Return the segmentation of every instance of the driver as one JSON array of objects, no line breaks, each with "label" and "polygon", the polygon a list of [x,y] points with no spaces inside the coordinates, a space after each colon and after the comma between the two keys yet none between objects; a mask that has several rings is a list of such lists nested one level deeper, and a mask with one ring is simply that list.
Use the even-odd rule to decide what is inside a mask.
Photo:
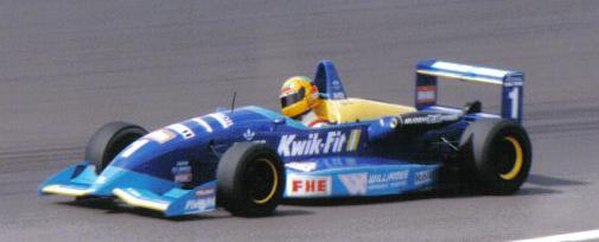
[{"label": "driver", "polygon": [[285,81],[281,89],[280,97],[282,108],[282,113],[287,116],[299,121],[309,127],[322,127],[330,124],[327,120],[317,115],[313,109],[321,104],[317,87],[311,82],[309,78],[302,76],[294,76]]}]

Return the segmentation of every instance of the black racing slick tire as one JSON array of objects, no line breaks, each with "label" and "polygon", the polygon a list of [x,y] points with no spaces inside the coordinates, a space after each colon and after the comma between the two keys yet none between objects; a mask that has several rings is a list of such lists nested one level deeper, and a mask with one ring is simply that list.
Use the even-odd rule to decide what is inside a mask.
[{"label": "black racing slick tire", "polygon": [[527,179],[531,167],[532,159],[532,149],[529,137],[524,128],[519,124],[509,120],[493,119],[480,119],[470,124],[462,135],[460,145],[462,152],[464,174],[474,187],[485,193],[500,195],[514,194]]},{"label": "black racing slick tire", "polygon": [[87,145],[85,153],[85,160],[95,165],[97,174],[100,174],[108,165],[112,161],[116,155],[132,143],[143,136],[148,133],[145,129],[137,125],[125,122],[115,121],[117,122],[111,122],[103,126],[92,135]]},{"label": "black racing slick tire", "polygon": [[281,201],[284,187],[285,177],[283,166],[277,153],[267,146],[263,144],[251,143],[235,143],[222,155],[217,168],[217,203],[235,216],[250,217],[260,217],[272,214]]}]

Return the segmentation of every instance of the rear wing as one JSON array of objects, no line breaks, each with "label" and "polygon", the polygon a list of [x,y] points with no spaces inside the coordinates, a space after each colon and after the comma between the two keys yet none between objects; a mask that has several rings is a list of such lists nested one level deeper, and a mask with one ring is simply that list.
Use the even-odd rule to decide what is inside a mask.
[{"label": "rear wing", "polygon": [[507,119],[511,119],[521,123],[523,111],[523,98],[524,76],[524,72],[495,69],[479,66],[474,66],[435,60],[426,60],[418,62],[416,69],[415,106],[418,110],[437,105],[437,101],[438,94],[437,83],[438,77],[450,79],[455,79],[467,82],[481,83],[494,85],[502,87],[501,100],[501,117]]}]

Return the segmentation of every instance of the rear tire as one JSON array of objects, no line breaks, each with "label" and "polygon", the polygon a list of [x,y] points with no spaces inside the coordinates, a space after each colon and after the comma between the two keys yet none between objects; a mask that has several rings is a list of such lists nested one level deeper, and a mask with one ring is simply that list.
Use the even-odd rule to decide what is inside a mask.
[{"label": "rear tire", "polygon": [[99,174],[104,170],[117,154],[127,147],[127,146],[148,133],[145,129],[137,125],[118,121],[109,123],[103,126],[93,134],[88,143],[86,148],[85,159],[96,166],[96,173]]},{"label": "rear tire", "polygon": [[217,172],[217,202],[233,215],[247,217],[257,217],[266,216],[272,214],[280,202],[282,197],[285,176],[282,164],[277,154],[270,148],[264,144],[248,143],[236,143],[227,150],[222,156],[218,165]]},{"label": "rear tire", "polygon": [[512,121],[496,119],[480,119],[470,124],[463,134],[461,141],[461,145],[464,175],[475,187],[486,193],[501,195],[507,194],[511,194],[519,190],[520,186],[524,183],[528,176],[532,161],[532,149],[528,135],[522,126]]}]

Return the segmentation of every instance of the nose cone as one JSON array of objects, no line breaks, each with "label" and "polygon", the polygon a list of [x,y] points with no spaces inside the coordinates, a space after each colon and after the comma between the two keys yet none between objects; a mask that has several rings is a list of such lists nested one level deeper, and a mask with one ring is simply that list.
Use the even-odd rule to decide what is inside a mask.
[{"label": "nose cone", "polygon": [[211,139],[213,130],[203,127],[209,123],[203,125],[193,119],[179,123],[170,125],[164,128],[156,130],[139,139],[131,144],[118,154],[109,165],[101,173],[98,178],[92,184],[91,188],[94,195],[103,196],[111,195],[114,188],[141,187],[149,189],[157,192],[167,184],[171,188],[175,179],[173,169],[183,161],[189,162],[201,159],[200,154],[204,152],[207,147],[207,143]]},{"label": "nose cone", "polygon": [[214,178],[214,171],[218,158],[208,144],[215,140],[222,146],[226,146],[235,135],[236,125],[246,125],[250,122],[269,119],[265,116],[252,110],[258,108],[242,108],[234,112],[228,111],[214,113],[189,119],[182,122],[176,123],[154,131],[135,141],[118,154],[93,184],[92,188],[99,194],[103,195],[112,194],[112,190],[116,188],[151,186],[152,190],[161,189],[164,184],[184,184],[197,181],[195,179],[205,180]]}]

